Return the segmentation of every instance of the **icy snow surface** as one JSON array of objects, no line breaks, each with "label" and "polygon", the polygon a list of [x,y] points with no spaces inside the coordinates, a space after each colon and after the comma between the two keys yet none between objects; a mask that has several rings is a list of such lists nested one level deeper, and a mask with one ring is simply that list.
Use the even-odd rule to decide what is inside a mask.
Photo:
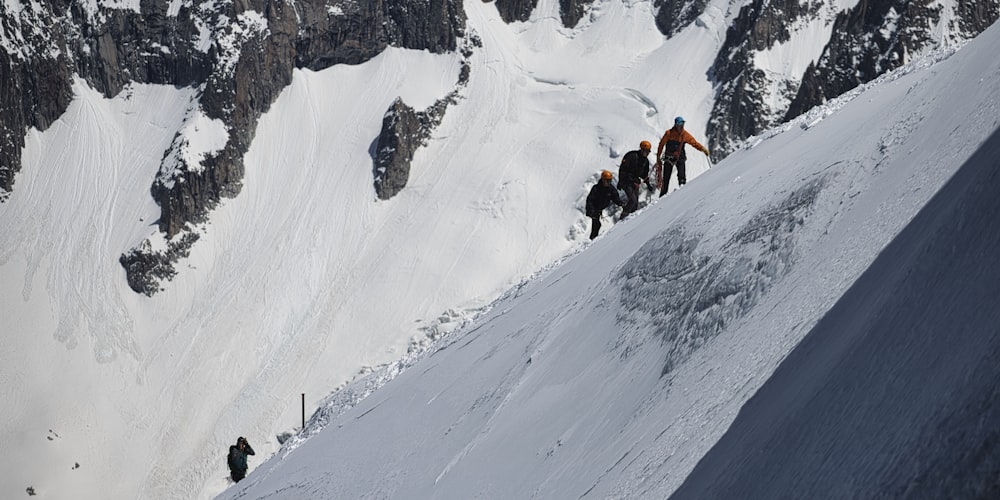
[{"label": "icy snow surface", "polygon": [[[998,375],[993,354],[999,349],[995,254],[1000,238],[990,186],[996,182],[1000,94],[1000,62],[993,55],[1000,33],[996,26],[958,53],[944,52],[914,64],[758,140],[675,193],[614,228],[594,244],[510,291],[481,317],[435,344],[429,353],[375,373],[333,395],[303,433],[220,498],[666,498],[709,453],[679,498],[838,498],[899,493],[911,478],[943,496],[953,494],[927,466],[951,435],[970,446],[999,431],[990,403]],[[914,216],[963,163],[966,167],[915,220]],[[984,465],[970,450],[959,474]],[[851,482],[858,472],[883,483]],[[780,363],[805,337],[807,341],[784,366]],[[742,408],[739,427],[725,434]],[[760,397],[743,406],[766,383]],[[890,464],[894,475],[878,476]],[[927,426],[944,426],[927,436]]]},{"label": "icy snow surface", "polygon": [[[407,188],[391,201],[375,200],[370,152],[386,108],[398,96],[419,110],[455,89],[460,56],[393,49],[362,65],[298,72],[262,120],[247,158],[243,191],[214,210],[176,278],[152,299],[130,291],[117,257],[155,232],[159,211],[148,194],[164,152],[190,120],[193,89],[135,85],[109,100],[78,82],[71,108],[45,132],[30,130],[16,187],[0,212],[0,316],[4,319],[4,349],[0,350],[0,498],[19,498],[29,486],[48,498],[193,498],[280,493],[287,498],[428,497],[663,496],[674,490],[730,424],[743,403],[934,193],[997,126],[996,28],[951,58],[944,54],[760,138],[711,170],[704,156],[691,154],[688,184],[618,225],[609,214],[600,240],[589,244],[582,202],[599,169],[612,168],[642,139],[655,141],[678,113],[700,141],[710,108],[711,86],[705,74],[723,37],[728,2],[715,1],[696,23],[669,41],[655,33],[650,3],[598,2],[578,30],[555,28],[553,0],[546,0],[531,22],[505,25],[492,4],[468,2],[469,25],[484,42],[472,57],[470,83],[415,160]],[[225,451],[242,434],[257,449],[247,481],[227,490]],[[302,392],[313,422],[281,452],[275,435],[298,428]],[[210,152],[214,135],[204,134],[192,152]]]}]

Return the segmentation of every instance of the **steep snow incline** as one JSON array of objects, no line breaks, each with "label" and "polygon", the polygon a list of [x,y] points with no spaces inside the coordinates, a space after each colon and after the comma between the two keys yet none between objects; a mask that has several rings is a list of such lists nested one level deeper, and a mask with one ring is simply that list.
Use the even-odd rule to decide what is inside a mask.
[{"label": "steep snow incline", "polygon": [[[469,3],[470,26],[485,42],[473,55],[470,82],[429,143],[415,155],[408,188],[392,201],[378,202],[373,195],[370,151],[387,105],[399,95],[418,110],[451,91],[457,81],[460,57],[392,49],[363,65],[335,67],[319,73],[301,70],[261,122],[246,160],[244,187],[239,197],[224,200],[198,232],[202,235],[165,290],[150,299],[128,291],[117,256],[155,232],[157,212],[148,191],[163,152],[181,126],[195,91],[138,87],[107,101],[80,84],[72,108],[50,131],[30,133],[18,189],[0,211],[6,231],[0,235],[3,318],[12,317],[13,346],[4,352],[3,390],[16,404],[3,412],[0,429],[7,458],[0,472],[1,496],[21,495],[26,486],[57,495],[66,490],[82,497],[209,497],[227,486],[223,453],[235,436],[246,435],[263,456],[278,448],[274,436],[299,425],[299,395],[306,392],[310,411],[321,397],[361,372],[397,359],[475,314],[510,286],[580,247],[586,239],[583,199],[596,171],[616,167],[621,155],[643,140],[655,140],[676,113],[684,113],[695,131],[710,88],[702,71],[664,76],[670,61],[707,65],[722,25],[695,29],[673,44],[696,43],[698,50],[658,53],[662,41],[649,17],[648,4],[608,4],[589,21],[588,30],[557,30],[544,19],[513,25],[502,23],[493,4]],[[625,60],[621,45],[602,42],[611,33],[627,33],[636,46]],[[100,455],[106,459],[69,469],[83,454]],[[692,160],[691,178],[708,167],[702,158]],[[60,436],[54,445],[46,439],[49,428]],[[49,394],[46,404],[37,403],[38,393]]]},{"label": "steep snow incline", "polygon": [[1000,352],[1000,267],[992,260],[1000,251],[1000,202],[995,187],[1000,180],[1000,132],[999,128],[854,284],[741,411],[733,425],[676,492],[675,499],[723,498],[738,492],[741,498],[824,498],[920,496],[930,498],[995,498],[1000,467],[993,444],[1000,435],[1000,407],[996,403],[1000,373],[996,360]]},{"label": "steep snow incline", "polygon": [[[385,203],[374,198],[371,152],[385,109],[397,96],[419,109],[454,90],[462,57],[393,49],[364,64],[297,73],[261,121],[247,156],[243,192],[214,209],[175,279],[152,299],[129,291],[118,256],[156,231],[158,211],[148,193],[164,150],[181,128],[197,90],[134,85],[110,100],[77,83],[71,109],[46,132],[29,131],[17,188],[0,208],[0,308],[6,343],[0,354],[0,393],[9,403],[0,412],[0,498],[17,498],[30,485],[41,495],[84,498],[207,498],[227,488],[224,452],[237,436],[246,435],[258,451],[253,467],[279,448],[275,435],[298,427],[301,392],[310,411],[332,390],[365,372],[393,363],[351,389],[381,384],[434,339],[483,312],[503,292],[568,254],[579,268],[552,271],[560,281],[515,288],[535,300],[522,316],[507,301],[476,326],[495,325],[432,357],[445,375],[430,388],[400,390],[382,409],[406,410],[412,423],[374,410],[336,447],[348,455],[315,460],[356,471],[357,486],[318,486],[311,491],[358,493],[381,471],[393,471],[387,490],[455,494],[510,485],[526,495],[592,488],[592,494],[664,493],[675,487],[770,370],[976,146],[998,115],[970,86],[980,80],[940,83],[963,68],[920,72],[872,89],[828,124],[834,106],[788,127],[786,134],[756,138],[754,148],[715,170],[697,153],[689,162],[690,183],[588,245],[583,200],[599,169],[616,169],[622,155],[643,140],[655,140],[679,113],[701,140],[713,90],[706,73],[737,5],[713,0],[699,19],[669,41],[655,31],[649,2],[598,2],[577,30],[556,29],[555,0],[548,0],[528,23],[504,24],[493,3],[467,2],[469,27],[484,43],[470,56],[470,80],[426,146],[415,154],[407,190]],[[412,454],[438,443],[435,431],[453,436],[425,462]],[[441,403],[415,408],[398,404],[413,393]],[[198,135],[197,151],[212,150],[214,134]],[[386,433],[384,443],[361,440],[371,429]],[[448,355],[480,350],[482,362]],[[494,458],[524,460],[494,471]],[[480,385],[445,389],[464,378]],[[518,346],[518,352],[502,351],[495,342]]]},{"label": "steep snow incline", "polygon": [[154,450],[146,433],[161,415],[149,411],[165,383],[144,364],[154,348],[155,335],[164,329],[151,326],[171,316],[151,308],[127,288],[117,256],[154,228],[159,211],[148,192],[162,153],[183,120],[194,90],[155,86],[134,86],[109,102],[80,82],[75,85],[76,98],[65,115],[43,134],[29,132],[17,191],[0,208],[4,224],[0,236],[0,312],[4,323],[5,343],[0,352],[0,395],[5,400],[0,417],[0,498],[22,497],[28,485],[51,497],[131,497],[136,490],[131,478],[143,475],[160,450]]},{"label": "steep snow incline", "polygon": [[[1000,63],[993,56],[1000,32],[995,27],[957,54],[920,62],[794,122],[728,158],[716,168],[611,230],[587,249],[509,293],[471,326],[451,335],[400,375],[375,373],[340,394],[364,393],[389,378],[393,379],[362,400],[333,396],[327,411],[316,416],[308,439],[294,441],[221,498],[391,498],[566,497],[664,498],[673,492],[729,427],[741,407],[935,193],[1000,124]],[[880,387],[850,371],[843,374],[860,402],[883,397]],[[801,363],[789,378],[807,380],[823,368]],[[993,306],[970,294],[970,307]],[[940,146],[942,130],[949,134],[947,147]],[[897,453],[901,450],[879,449],[870,453]],[[891,318],[906,308],[882,313]]]}]

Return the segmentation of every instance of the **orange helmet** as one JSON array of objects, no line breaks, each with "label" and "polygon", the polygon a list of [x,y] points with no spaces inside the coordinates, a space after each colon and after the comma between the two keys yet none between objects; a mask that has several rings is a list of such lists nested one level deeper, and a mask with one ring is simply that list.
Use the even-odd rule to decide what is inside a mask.
[{"label": "orange helmet", "polygon": [[645,150],[651,150],[651,143],[648,141],[644,140],[640,142],[640,149]]},{"label": "orange helmet", "polygon": [[604,180],[611,180],[613,177],[613,173],[607,170],[603,170],[601,173],[601,179]]}]

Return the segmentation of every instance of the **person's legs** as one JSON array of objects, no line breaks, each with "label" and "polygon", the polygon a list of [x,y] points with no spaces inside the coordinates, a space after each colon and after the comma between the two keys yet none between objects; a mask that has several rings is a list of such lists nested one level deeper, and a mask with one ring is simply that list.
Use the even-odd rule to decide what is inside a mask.
[{"label": "person's legs", "polygon": [[600,216],[591,216],[592,224],[592,228],[590,236],[591,240],[595,239],[598,235],[601,227]]},{"label": "person's legs", "polygon": [[669,184],[669,180],[673,170],[673,165],[674,165],[672,161],[665,161],[663,164],[663,168],[662,170],[663,174],[661,187],[659,196],[662,197],[667,193]]},{"label": "person's legs", "polygon": [[678,182],[679,186],[686,184],[686,158],[682,156],[678,159],[676,167],[677,167],[677,172]]},{"label": "person's legs", "polygon": [[622,211],[621,218],[623,219],[638,209],[639,199],[638,201],[639,193],[639,184],[627,184],[622,186],[627,196],[627,200]]}]

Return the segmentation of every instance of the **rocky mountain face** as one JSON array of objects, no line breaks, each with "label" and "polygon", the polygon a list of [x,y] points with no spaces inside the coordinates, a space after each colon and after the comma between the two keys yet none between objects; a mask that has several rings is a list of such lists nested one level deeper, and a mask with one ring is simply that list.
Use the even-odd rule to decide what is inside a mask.
[{"label": "rocky mountain face", "polygon": [[10,193],[19,169],[26,128],[33,127],[44,130],[65,111],[72,97],[71,86],[74,75],[84,79],[93,87],[108,96],[116,95],[131,81],[188,86],[207,79],[211,69],[209,55],[197,50],[191,41],[196,40],[198,31],[191,9],[182,6],[175,15],[167,16],[167,1],[147,2],[145,14],[128,10],[106,9],[91,13],[79,1],[39,0],[25,5],[18,11],[4,12],[1,18],[3,33],[0,61],[0,146],[0,192]]},{"label": "rocky mountain face", "polygon": [[481,40],[473,33],[465,42],[462,52],[465,59],[461,68],[456,88],[444,98],[437,101],[424,111],[416,111],[398,97],[383,116],[383,122],[373,157],[373,173],[375,190],[379,199],[387,200],[399,193],[406,185],[409,179],[410,165],[414,154],[418,148],[425,145],[434,129],[440,124],[449,105],[455,103],[461,96],[459,91],[467,85],[471,69],[467,61],[474,47],[481,46]]},{"label": "rocky mountain face", "polygon": [[949,7],[931,0],[911,1],[895,0],[880,2],[863,2],[853,9],[838,15],[833,24],[833,34],[821,58],[804,73],[802,82],[783,119],[792,119],[817,104],[840,95],[856,86],[872,80],[886,71],[897,67],[937,42],[934,33],[943,23],[948,43],[956,43],[976,35],[994,22],[998,16],[998,2],[980,2],[962,0]]},{"label": "rocky mountain face", "polygon": [[111,5],[59,0],[36,0],[13,12],[3,12],[0,93],[0,192],[7,194],[14,188],[26,131],[32,126],[43,131],[68,108],[72,79],[78,77],[111,98],[131,82],[192,86],[200,90],[196,109],[191,111],[225,124],[229,136],[224,148],[206,155],[198,165],[188,165],[183,152],[189,140],[180,132],[164,155],[159,174],[150,191],[161,208],[159,227],[168,240],[168,250],[154,253],[146,243],[120,257],[132,289],[150,296],[159,289],[159,282],[174,275],[173,265],[198,238],[189,224],[200,222],[221,198],[238,195],[244,171],[243,158],[255,134],[257,122],[291,80],[293,68],[322,69],[338,63],[360,63],[382,52],[388,45],[439,52],[455,51],[465,28],[465,13],[459,0],[373,1],[338,0],[330,1],[238,0],[229,2],[142,0],[137,10]]},{"label": "rocky mountain face", "polygon": [[669,38],[678,33],[691,24],[703,13],[708,4],[708,0],[654,0],[653,6],[657,8],[655,20],[656,25],[660,32]]},{"label": "rocky mountain face", "polygon": [[[462,0],[240,0],[212,1],[142,0],[136,9],[121,6],[121,2],[75,2],[67,0],[37,0],[0,5],[0,170],[0,203],[14,188],[27,129],[46,130],[69,106],[75,77],[111,98],[132,82],[164,84],[198,88],[198,100],[188,114],[224,122],[228,136],[224,148],[205,154],[196,166],[187,163],[188,138],[180,131],[164,155],[151,193],[161,209],[159,228],[168,243],[165,251],[153,251],[148,241],[120,256],[131,288],[150,296],[175,274],[174,265],[199,237],[195,227],[222,198],[238,195],[244,173],[243,158],[253,140],[258,120],[291,81],[293,68],[320,70],[339,63],[359,64],[392,46],[441,52],[460,51],[468,58],[479,43],[477,36],[467,34]],[[939,44],[959,43],[980,33],[1000,16],[1000,0],[860,0],[853,8],[841,10],[830,0],[751,0],[740,7],[727,30],[724,43],[707,75],[717,91],[707,130],[708,145],[720,159],[747,138],[884,73]],[[372,151],[373,186],[379,198],[388,200],[406,186],[413,153],[423,145],[468,80],[470,67],[464,64],[455,92],[421,112],[398,100],[384,114],[382,131]],[[782,44],[795,43],[805,26],[823,26],[828,36],[821,55],[800,74],[784,74],[759,65],[759,56]],[[708,6],[708,0],[653,0],[656,27],[669,38],[695,24]],[[494,0],[501,18],[509,23],[529,20],[539,0]],[[593,0],[559,0],[561,23],[568,28],[575,27],[593,6]]]},{"label": "rocky mountain face", "polygon": [[[820,104],[903,64],[939,45],[957,43],[974,37],[996,21],[1000,13],[1000,0],[975,1],[971,0],[860,0],[854,7],[840,12],[823,0],[753,0],[742,8],[727,32],[725,41],[709,73],[717,92],[707,131],[709,149],[721,156],[728,154],[744,139],[792,118]],[[799,75],[775,75],[756,65],[755,56],[795,39],[796,30],[803,29],[811,23],[828,27],[829,37],[819,58]]]}]

